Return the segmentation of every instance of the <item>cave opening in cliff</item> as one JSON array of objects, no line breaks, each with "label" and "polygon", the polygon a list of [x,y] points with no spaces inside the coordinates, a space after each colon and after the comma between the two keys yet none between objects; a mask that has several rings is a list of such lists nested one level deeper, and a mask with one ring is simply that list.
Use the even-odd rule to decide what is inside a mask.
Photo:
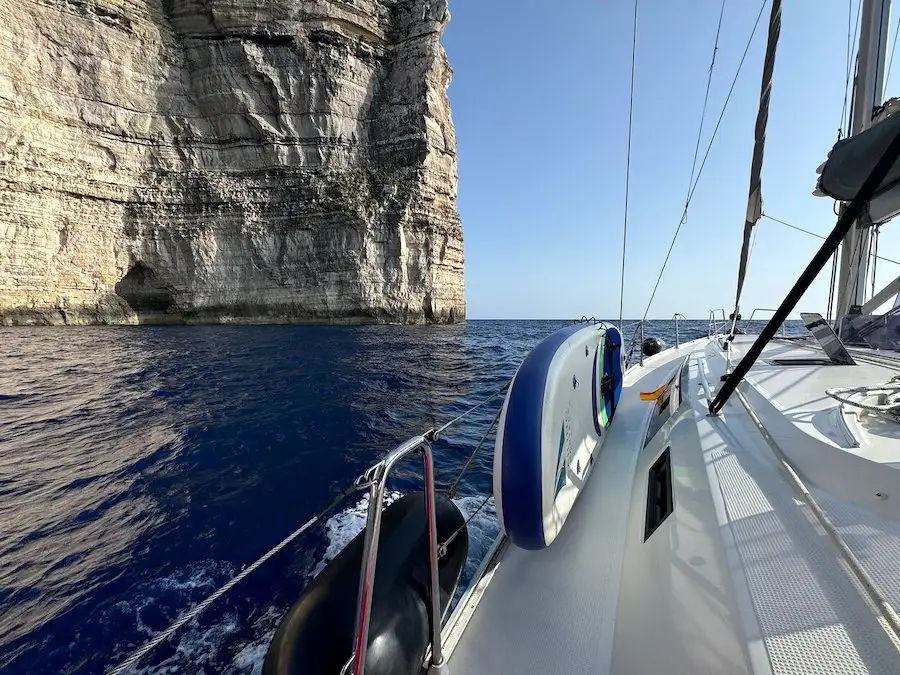
[{"label": "cave opening in cliff", "polygon": [[174,288],[160,279],[155,271],[142,263],[138,262],[130,268],[128,272],[115,286],[116,294],[127,302],[130,307],[140,316],[144,314],[171,313],[175,310],[175,299]]}]

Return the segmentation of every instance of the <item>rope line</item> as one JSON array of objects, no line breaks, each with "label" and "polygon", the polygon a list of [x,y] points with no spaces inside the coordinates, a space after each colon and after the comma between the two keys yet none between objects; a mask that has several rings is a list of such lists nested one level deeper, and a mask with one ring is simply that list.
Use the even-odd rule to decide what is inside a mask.
[{"label": "rope line", "polygon": [[212,604],[303,533],[322,518],[325,514],[336,506],[356,490],[354,483],[343,490],[323,509],[254,562],[201,602],[184,613],[168,628],[155,636],[112,670],[108,671],[108,675],[120,675],[136,664],[150,652],[195,618]]},{"label": "rope line", "polygon": [[[762,213],[761,217],[770,220],[788,227],[823,240],[826,239],[826,236],[797,226],[778,218],[773,217],[766,213]],[[894,260],[881,255],[873,255],[875,259],[880,260],[894,264],[900,265],[900,261]]]},{"label": "rope line", "polygon": [[742,69],[768,0],[763,0],[752,30],[733,78],[727,95],[698,171],[688,195],[682,216],[676,229],[647,305],[643,318],[646,319],[677,239],[682,227],[686,223],[689,207],[716,138]]},{"label": "rope line", "polygon": [[[826,389],[825,394],[842,403],[850,405],[865,411],[886,416],[896,421],[900,418],[900,376],[895,376],[886,382],[876,384]],[[867,400],[879,394],[883,394],[883,403],[871,403]],[[854,398],[857,394],[861,398]]]},{"label": "rope line", "polygon": [[623,314],[625,267],[628,220],[628,206],[630,190],[630,176],[634,97],[637,28],[638,8],[638,0],[634,0],[634,6],[631,65],[629,110],[628,122],[625,187],[624,212],[622,248],[621,274],[620,283],[620,303],[619,326],[622,322]]},{"label": "rope line", "polygon": [[460,471],[458,476],[448,490],[448,494],[451,498],[456,495],[458,487],[465,472],[469,469],[477,454],[485,442],[491,432],[495,427],[502,411],[502,407],[498,409],[496,414],[479,442]]}]

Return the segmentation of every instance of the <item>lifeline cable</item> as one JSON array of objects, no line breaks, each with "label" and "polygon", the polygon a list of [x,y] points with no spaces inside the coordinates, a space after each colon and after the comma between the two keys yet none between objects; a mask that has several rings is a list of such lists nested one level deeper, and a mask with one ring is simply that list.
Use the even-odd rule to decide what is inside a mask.
[{"label": "lifeline cable", "polygon": [[471,454],[453,483],[448,490],[448,494],[451,498],[455,496],[461,480],[466,471],[469,469],[475,457],[496,425],[502,410],[501,406],[476,447]]}]

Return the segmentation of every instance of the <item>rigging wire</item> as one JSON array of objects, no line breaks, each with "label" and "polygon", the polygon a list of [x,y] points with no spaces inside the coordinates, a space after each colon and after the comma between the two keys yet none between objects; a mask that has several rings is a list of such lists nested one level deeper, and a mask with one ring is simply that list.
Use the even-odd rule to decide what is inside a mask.
[{"label": "rigging wire", "polygon": [[853,0],[849,0],[848,7],[847,48],[845,86],[840,128],[838,130],[838,136],[839,140],[845,132],[845,122],[849,128],[850,120],[847,119],[848,103],[850,96],[850,80],[853,69],[853,44],[855,44],[859,28],[859,23],[862,1],[857,1],[857,10],[855,23],[851,23],[852,10]]},{"label": "rigging wire", "polygon": [[[851,74],[855,74],[858,68],[858,53],[856,59],[853,58],[853,46],[856,42],[859,30],[862,0],[857,0],[857,9],[855,21],[852,18],[853,0],[848,0],[847,47],[845,69],[845,84],[840,125],[837,132],[837,141],[850,134],[850,128],[852,124],[852,110],[848,119],[848,101],[852,109],[855,91],[851,97]],[[832,261],[827,308],[827,320],[831,321],[834,309],[833,305],[836,299],[837,270],[838,266],[839,251],[837,249],[832,256]],[[833,206],[835,216],[840,217],[843,208],[836,199]],[[809,232],[770,217],[771,219],[809,234],[819,237],[816,233]]]},{"label": "rigging wire", "polygon": [[446,555],[447,548],[461,532],[465,531],[469,524],[482,509],[490,500],[493,496],[493,492],[489,492],[478,506],[464,522],[461,526],[454,531],[446,540],[438,545],[438,557],[440,558]]},{"label": "rigging wire", "polygon": [[[815,237],[824,240],[826,236],[800,227],[762,212],[761,217],[783,225],[793,229]],[[874,258],[897,265],[900,265],[900,262],[877,254],[877,251]]]},{"label": "rigging wire", "polygon": [[884,80],[884,88],[886,89],[889,82],[890,75],[897,42],[898,32],[900,32],[900,13],[898,13],[897,23],[895,27],[891,50],[888,62],[887,71]]},{"label": "rigging wire", "polygon": [[619,325],[622,325],[623,313],[625,267],[628,219],[628,205],[630,189],[630,176],[634,99],[635,72],[638,7],[638,0],[634,0],[634,5],[631,66],[628,127],[627,138],[626,170],[625,185],[624,216],[622,246],[622,253],[620,287],[620,302]]},{"label": "rigging wire", "polygon": [[[858,68],[858,53],[855,61],[853,57],[853,48],[859,31],[862,0],[858,0],[856,17],[855,21],[851,21],[853,0],[849,0],[848,5],[847,46],[845,84],[840,126],[837,133],[837,141],[850,134],[850,129],[852,125],[852,110],[848,119],[848,100],[852,109],[855,96],[855,91],[851,92],[851,73],[857,74]],[[832,259],[827,310],[827,321],[831,321],[835,310],[837,278],[839,250],[835,250]],[[839,218],[842,212],[843,204],[835,200],[833,207],[834,214]],[[814,233],[810,233],[814,236],[819,236]]]},{"label": "rigging wire", "polygon": [[872,267],[871,290],[871,296],[874,297],[876,293],[876,276],[878,256],[878,246],[880,231],[880,225],[874,226],[874,232],[871,239],[873,243],[872,246],[873,250],[871,255]]},{"label": "rigging wire", "polygon": [[[734,76],[724,103],[701,163],[689,192],[681,218],[672,239],[646,308],[643,318],[646,319],[677,239],[682,227],[686,223],[689,206],[703,172],[722,121],[735,88],[739,76],[742,69],[768,0],[762,1],[757,17]],[[713,59],[717,48],[716,43]]]},{"label": "rigging wire", "polygon": [[434,441],[438,440],[443,434],[448,429],[488,403],[497,397],[505,394],[511,383],[511,381],[504,385],[501,389],[446,423],[431,434],[429,440]]},{"label": "rigging wire", "polygon": [[[455,480],[447,491],[448,496],[452,499],[456,497],[459,486],[464,475],[471,465],[479,451],[484,444],[491,432],[495,429],[503,409],[502,405],[497,411],[492,421]],[[458,535],[458,534],[466,529],[470,522],[474,519],[493,496],[493,491],[489,491],[480,504],[468,517],[460,527],[456,530],[444,541],[438,545],[438,554],[440,558],[446,554],[447,548]]]},{"label": "rigging wire", "polygon": [[[827,313],[826,320],[830,322],[836,310],[834,303],[836,300],[835,293],[837,276],[838,254],[837,249],[832,256],[832,265],[830,277],[829,292],[827,304]],[[765,213],[761,213],[761,217],[783,225],[798,231],[823,240],[827,237],[818,233],[807,230]],[[900,262],[882,256],[878,256],[879,259],[895,264],[900,265]],[[856,243],[857,250],[860,243],[858,239]]]},{"label": "rigging wire", "polygon": [[697,137],[696,141],[686,199],[686,207],[689,200],[695,175],[697,162],[709,97],[711,87],[711,83],[718,47],[723,19],[726,0],[722,0],[715,37],[713,52],[709,69],[708,76]]},{"label": "rigging wire", "polygon": [[836,282],[838,255],[836,250],[832,257],[832,265],[830,278],[829,293],[827,305],[827,315],[826,320],[831,323],[833,311],[833,306]]},{"label": "rigging wire", "polygon": [[692,198],[699,182],[700,177],[708,159],[713,144],[734,90],[741,71],[760,22],[764,9],[769,0],[763,0],[760,7],[754,26],[744,50],[736,72],[733,78],[727,95],[702,161],[689,196],[687,206]]}]

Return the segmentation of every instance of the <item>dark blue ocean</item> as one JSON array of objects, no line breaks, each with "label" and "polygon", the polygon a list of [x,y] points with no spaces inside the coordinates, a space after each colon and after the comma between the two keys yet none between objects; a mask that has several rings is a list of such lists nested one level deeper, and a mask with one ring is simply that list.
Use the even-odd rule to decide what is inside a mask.
[{"label": "dark blue ocean", "polygon": [[[112,667],[306,521],[363,470],[404,439],[447,421],[501,389],[531,347],[566,321],[472,321],[459,326],[295,327],[291,326],[115,328],[109,327],[0,329],[0,670],[5,674],[99,674]],[[362,527],[364,509],[355,498],[279,553],[140,664],[141,674],[259,674],[266,646],[280,618],[328,556],[333,556]],[[435,448],[439,483],[451,483],[500,406],[499,397],[452,431]],[[463,480],[459,501],[464,511],[474,509],[490,491],[492,448],[490,441]],[[466,576],[470,576],[498,531],[490,504],[473,519]],[[420,463],[409,461],[389,487],[398,493],[419,489]],[[707,321],[681,323],[682,340],[707,334]],[[654,322],[648,332],[673,343],[672,322]]]}]

